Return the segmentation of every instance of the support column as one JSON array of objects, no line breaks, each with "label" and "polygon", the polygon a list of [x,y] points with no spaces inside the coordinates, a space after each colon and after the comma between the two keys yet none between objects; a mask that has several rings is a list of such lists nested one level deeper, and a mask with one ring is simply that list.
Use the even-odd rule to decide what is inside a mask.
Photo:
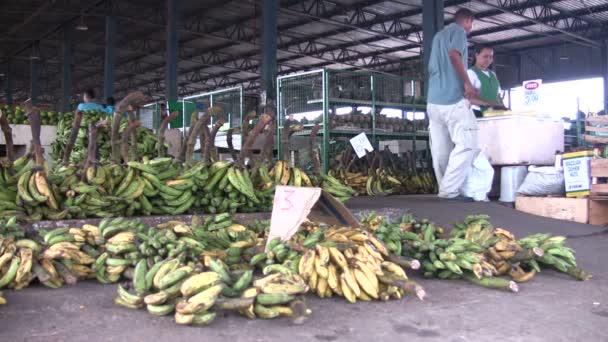
[{"label": "support column", "polygon": [[444,7],[443,0],[426,0],[422,2],[423,4],[423,57],[425,74],[428,69],[428,64],[430,57],[431,48],[434,35],[444,27]]},{"label": "support column", "polygon": [[166,98],[167,101],[178,101],[178,70],[179,48],[179,19],[180,0],[167,0],[168,7],[167,24],[167,49],[166,72],[166,80],[165,84]]},{"label": "support column", "polygon": [[605,113],[608,113],[608,40],[604,40],[603,48],[602,49],[603,54],[602,52],[603,77],[604,89],[603,88],[604,109]]},{"label": "support column", "polygon": [[12,91],[13,93],[12,84],[12,77],[10,65],[10,61],[8,61],[6,70],[5,75],[5,98],[6,102],[9,106],[13,104],[12,97]]},{"label": "support column", "polygon": [[63,52],[62,55],[62,59],[63,64],[62,69],[62,85],[61,108],[61,112],[66,112],[70,111],[70,102],[72,87],[72,75],[71,64],[72,66],[71,28],[66,26],[64,29],[64,33],[62,47]]},{"label": "support column", "polygon": [[104,72],[104,99],[114,95],[115,67],[115,54],[116,32],[116,17],[111,14],[105,17],[105,49]]},{"label": "support column", "polygon": [[269,99],[276,100],[276,95],[277,59],[276,57],[277,49],[277,18],[279,7],[279,0],[263,0],[263,12],[262,55],[261,81],[262,91],[265,93],[267,101]]},{"label": "support column", "polygon": [[33,105],[36,105],[38,102],[38,98],[40,94],[39,81],[39,66],[40,58],[39,51],[40,53],[39,46],[39,42],[34,42],[32,46],[32,52],[30,60],[30,97]]}]

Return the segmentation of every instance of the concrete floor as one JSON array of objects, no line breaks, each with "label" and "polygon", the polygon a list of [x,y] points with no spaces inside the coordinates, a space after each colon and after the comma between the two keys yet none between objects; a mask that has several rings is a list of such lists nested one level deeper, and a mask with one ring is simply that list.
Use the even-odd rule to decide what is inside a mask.
[{"label": "concrete floor", "polygon": [[576,249],[580,266],[591,271],[595,277],[589,282],[579,282],[552,271],[545,271],[531,282],[520,286],[520,292],[516,294],[480,288],[462,281],[446,281],[417,279],[426,289],[429,297],[423,302],[410,298],[400,301],[348,304],[342,299],[320,299],[308,295],[308,303],[314,314],[303,326],[293,326],[289,319],[261,320],[251,321],[239,316],[218,317],[210,327],[183,327],[175,325],[171,317],[155,317],[142,310],[133,311],[114,306],[115,286],[103,286],[93,282],[86,282],[56,290],[35,286],[22,291],[4,291],[9,303],[0,307],[0,341],[187,341],[191,340],[220,341],[321,341],[430,341],[608,341],[608,268],[604,260],[608,259],[608,233],[604,228],[564,222],[523,214],[495,203],[441,203],[431,197],[356,198],[348,206],[355,211],[376,208],[410,209],[420,217],[427,217],[439,224],[446,225],[469,214],[484,213],[491,215],[495,225],[510,229],[519,236],[535,232],[551,232],[568,236],[570,245]]}]

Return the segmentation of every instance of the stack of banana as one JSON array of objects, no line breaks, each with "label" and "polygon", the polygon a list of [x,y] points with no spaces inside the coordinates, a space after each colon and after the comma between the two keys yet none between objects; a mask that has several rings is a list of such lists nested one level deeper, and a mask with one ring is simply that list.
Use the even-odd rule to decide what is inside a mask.
[{"label": "stack of banana", "polygon": [[35,272],[39,265],[34,268],[34,264],[38,254],[41,250],[40,246],[35,242],[28,239],[21,239],[15,240],[12,238],[4,238],[0,235],[0,289],[6,287],[18,290],[27,287],[31,281],[35,279],[37,275]]},{"label": "stack of banana", "polygon": [[[88,144],[87,127],[107,118],[110,122],[111,117],[107,113],[100,111],[84,111],[80,129],[69,161],[76,164],[83,161],[86,155],[86,149]],[[74,114],[70,112],[61,114],[57,126],[57,137],[51,146],[52,150],[51,154],[54,160],[61,160],[63,153],[68,142],[73,123]],[[151,130],[139,126],[136,130],[138,155],[143,156],[151,157],[156,155],[157,137]],[[109,160],[111,153],[111,142],[109,130],[100,130],[98,137],[98,150],[99,156],[102,161]],[[121,135],[128,125],[128,121],[126,118],[122,120],[120,128]]]},{"label": "stack of banana", "polygon": [[9,217],[16,216],[25,217],[24,208],[18,204],[18,184],[24,174],[31,170],[33,162],[28,154],[14,160],[12,170],[5,162],[0,163],[0,217]]},{"label": "stack of banana", "polygon": [[329,175],[322,175],[321,178],[322,178],[321,185],[322,189],[329,193],[336,198],[342,202],[346,202],[352,197],[356,195],[356,190],[347,185],[343,184],[340,180],[328,174]]},{"label": "stack of banana", "polygon": [[374,299],[379,299],[385,301],[391,298],[401,298],[406,294],[412,294],[423,300],[425,294],[424,289],[408,278],[403,268],[396,263],[388,260],[388,251],[384,243],[365,230],[346,227],[330,227],[326,229],[322,229],[311,223],[308,227],[312,233],[302,242],[302,246],[307,249],[298,262],[298,272],[308,284],[311,289],[321,298],[330,297],[334,294],[345,297],[350,303],[354,303],[358,300],[368,301]]},{"label": "stack of banana", "polygon": [[407,194],[434,194],[438,192],[438,187],[433,173],[429,171],[423,171],[415,173],[414,175],[405,175],[400,178],[400,181],[403,186],[402,189],[402,193]]},{"label": "stack of banana", "polygon": [[385,196],[394,193],[399,193],[401,190],[402,184],[400,180],[390,174],[387,170],[378,168],[374,170],[370,170],[368,174],[347,172],[343,169],[336,171],[330,171],[330,174],[341,180],[345,184],[356,190],[359,195],[378,196]]},{"label": "stack of banana", "polygon": [[265,269],[264,277],[253,281],[253,271],[231,272],[221,261],[209,258],[205,266],[210,270],[202,272],[202,265],[191,263],[185,265],[177,259],[162,260],[150,267],[142,260],[136,267],[131,285],[132,291],[122,285],[118,286],[118,297],[114,300],[116,304],[132,309],[146,308],[149,313],[159,316],[174,314],[175,323],[182,325],[208,325],[216,318],[217,312],[226,311],[237,312],[252,319],[257,317],[267,319],[282,316],[289,316],[298,319],[311,313],[301,300],[296,300],[296,295],[303,294],[307,291],[307,286],[299,278],[277,272],[270,268]]},{"label": "stack of banana", "polygon": [[312,187],[313,183],[307,174],[302,170],[297,167],[290,166],[286,161],[278,160],[273,168],[267,174],[260,174],[263,180],[265,185],[274,180],[274,184],[279,185],[299,186],[303,186]]},{"label": "stack of banana", "polygon": [[[493,227],[485,215],[476,215],[465,218],[464,222],[455,224],[450,237],[443,237],[444,230],[425,219],[418,221],[411,215],[405,215],[399,221],[391,222],[372,213],[361,220],[385,242],[392,252],[420,260],[424,276],[445,279],[457,279],[464,278],[476,284],[491,288],[504,289],[515,292],[519,291],[517,283],[529,281],[540,269],[543,262],[578,279],[584,280],[590,278],[588,273],[576,267],[572,250],[565,246],[563,237],[552,237],[548,234],[537,234],[517,241],[512,233],[504,229]],[[510,279],[501,278],[507,275]],[[550,249],[554,250],[550,253],[546,251]]]}]

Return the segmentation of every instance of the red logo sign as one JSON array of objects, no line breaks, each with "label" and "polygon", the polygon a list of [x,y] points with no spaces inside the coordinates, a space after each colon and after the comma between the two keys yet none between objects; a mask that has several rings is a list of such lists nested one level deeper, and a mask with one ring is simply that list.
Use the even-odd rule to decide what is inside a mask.
[{"label": "red logo sign", "polygon": [[533,81],[525,84],[525,89],[528,90],[534,90],[538,88],[540,83]]}]

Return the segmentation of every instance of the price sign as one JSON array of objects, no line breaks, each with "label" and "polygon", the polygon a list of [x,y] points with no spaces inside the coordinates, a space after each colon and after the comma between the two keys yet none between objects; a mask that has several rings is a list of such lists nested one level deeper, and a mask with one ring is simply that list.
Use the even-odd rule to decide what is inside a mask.
[{"label": "price sign", "polygon": [[538,79],[539,80],[531,80],[523,82],[524,97],[524,105],[530,109],[534,109],[539,105],[541,100],[540,93],[540,88],[542,84],[542,80]]},{"label": "price sign", "polygon": [[364,132],[362,132],[356,136],[351,139],[350,140],[351,146],[352,144],[354,150],[358,157],[359,158],[361,158],[365,156],[368,152],[372,152],[374,150],[369,140]]},{"label": "price sign", "polygon": [[276,237],[280,237],[282,240],[286,240],[295,234],[302,223],[308,216],[311,210],[321,195],[322,189],[319,188],[305,187],[276,186],[271,218],[270,231],[267,243]]}]

